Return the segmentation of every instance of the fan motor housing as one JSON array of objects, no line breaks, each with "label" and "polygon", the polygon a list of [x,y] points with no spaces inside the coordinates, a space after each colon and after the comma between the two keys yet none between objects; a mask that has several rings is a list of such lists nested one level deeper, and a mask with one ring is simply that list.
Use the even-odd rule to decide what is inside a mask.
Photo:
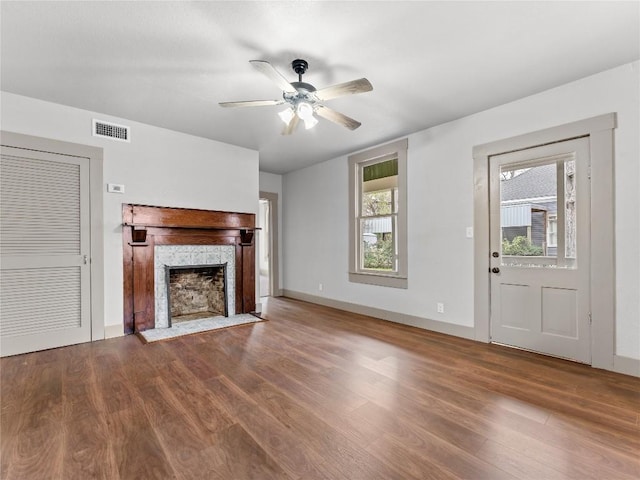
[{"label": "fan motor housing", "polygon": [[297,90],[301,93],[314,92],[316,91],[316,89],[313,85],[303,82],[291,82],[291,85]]},{"label": "fan motor housing", "polygon": [[316,89],[313,85],[303,82],[291,82],[291,84],[297,91],[297,93],[292,93],[284,92],[283,97],[286,101],[294,106],[301,102],[309,103],[313,105],[317,102],[317,98],[315,97],[314,93]]}]

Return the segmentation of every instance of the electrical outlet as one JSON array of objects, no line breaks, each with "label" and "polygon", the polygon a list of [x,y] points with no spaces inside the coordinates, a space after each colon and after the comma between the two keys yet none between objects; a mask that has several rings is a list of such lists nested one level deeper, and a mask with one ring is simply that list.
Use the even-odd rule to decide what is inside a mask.
[{"label": "electrical outlet", "polygon": [[444,313],[444,303],[437,303],[437,313]]},{"label": "electrical outlet", "polygon": [[319,291],[323,291],[323,284],[321,283],[318,284],[318,289]]}]

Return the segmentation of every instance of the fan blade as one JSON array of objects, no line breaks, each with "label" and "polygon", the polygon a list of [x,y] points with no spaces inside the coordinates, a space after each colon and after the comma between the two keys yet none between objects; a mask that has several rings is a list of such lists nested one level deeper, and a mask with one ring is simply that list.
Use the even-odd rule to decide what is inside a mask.
[{"label": "fan blade", "polygon": [[320,116],[328,120],[343,126],[351,130],[354,130],[361,126],[361,123],[343,114],[331,109],[321,105],[316,106],[316,113]]},{"label": "fan blade", "polygon": [[365,77],[360,79],[324,88],[316,91],[315,94],[319,100],[324,101],[342,96],[367,92],[372,90],[373,88],[370,82]]},{"label": "fan blade", "polygon": [[222,107],[247,107],[266,106],[279,105],[285,102],[282,100],[255,100],[253,101],[248,101],[226,102],[221,102],[218,104]]},{"label": "fan blade", "polygon": [[285,127],[282,132],[282,135],[288,135],[292,134],[295,130],[297,126],[299,121],[299,117],[297,115],[293,115],[293,116],[290,121]]},{"label": "fan blade", "polygon": [[253,66],[255,68],[269,78],[285,92],[290,93],[297,93],[297,90],[285,79],[269,62],[260,60],[251,60],[250,62]]}]

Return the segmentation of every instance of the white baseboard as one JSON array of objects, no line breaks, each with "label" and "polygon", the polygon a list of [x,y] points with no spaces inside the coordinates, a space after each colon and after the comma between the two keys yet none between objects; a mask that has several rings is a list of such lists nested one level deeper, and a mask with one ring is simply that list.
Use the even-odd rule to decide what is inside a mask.
[{"label": "white baseboard", "polygon": [[628,357],[615,355],[614,354],[613,371],[620,373],[637,377],[640,377],[640,359],[636,359]]},{"label": "white baseboard", "polygon": [[469,327],[433,320],[427,318],[410,315],[367,306],[313,295],[295,291],[284,289],[283,296],[312,303],[330,307],[350,312],[369,316],[397,323],[416,327],[437,332],[468,339],[475,339],[475,331],[473,327]]},{"label": "white baseboard", "polygon": [[104,328],[105,335],[105,339],[114,338],[124,336],[124,329],[122,324],[117,324],[115,325],[106,325]]}]

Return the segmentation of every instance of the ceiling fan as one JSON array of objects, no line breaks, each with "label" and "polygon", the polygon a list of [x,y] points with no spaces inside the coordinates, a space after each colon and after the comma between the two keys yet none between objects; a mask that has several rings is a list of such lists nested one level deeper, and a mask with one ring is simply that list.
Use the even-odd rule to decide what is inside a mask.
[{"label": "ceiling fan", "polygon": [[223,107],[242,107],[265,106],[288,104],[288,108],[278,114],[286,125],[282,134],[287,135],[292,134],[301,119],[304,123],[307,130],[319,123],[314,114],[352,130],[359,127],[361,123],[343,114],[324,106],[323,102],[342,96],[367,92],[373,89],[371,83],[365,78],[355,80],[317,90],[313,85],[302,81],[302,76],[308,68],[308,62],[301,59],[295,59],[290,66],[298,76],[298,82],[290,82],[267,61],[255,60],[250,61],[254,68],[265,75],[283,90],[282,99],[278,100],[260,100],[229,102],[220,102],[219,105]]}]

